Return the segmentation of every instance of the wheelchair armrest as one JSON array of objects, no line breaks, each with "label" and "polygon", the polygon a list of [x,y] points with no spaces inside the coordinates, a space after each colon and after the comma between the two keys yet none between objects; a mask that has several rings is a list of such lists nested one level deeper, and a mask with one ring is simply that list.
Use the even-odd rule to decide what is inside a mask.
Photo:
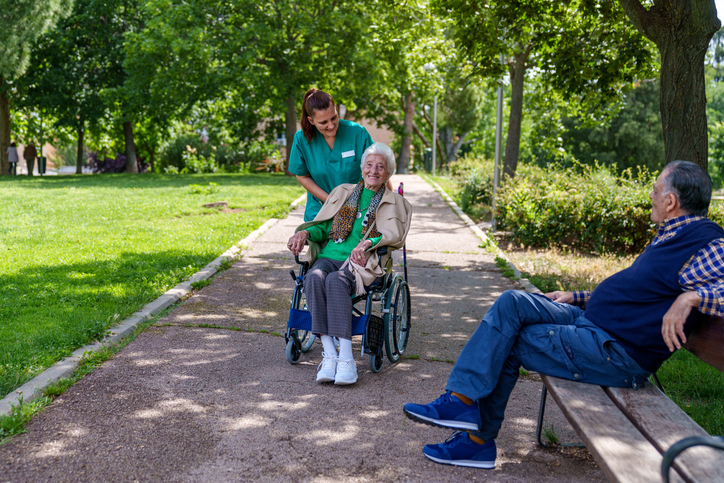
[{"label": "wheelchair armrest", "polygon": [[376,249],[377,254],[381,257],[382,256],[386,255],[388,252],[390,247],[388,246],[384,246]]}]

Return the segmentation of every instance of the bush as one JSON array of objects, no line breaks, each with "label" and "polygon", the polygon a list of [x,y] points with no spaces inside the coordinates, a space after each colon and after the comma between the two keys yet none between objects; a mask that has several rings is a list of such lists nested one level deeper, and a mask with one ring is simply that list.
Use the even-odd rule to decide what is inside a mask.
[{"label": "bush", "polygon": [[494,162],[486,159],[478,159],[471,156],[467,156],[459,159],[449,165],[450,173],[460,186],[460,205],[462,210],[468,212],[474,205],[491,205],[492,201],[494,169]]},{"label": "bush", "polygon": [[611,173],[616,167],[586,166],[564,170],[558,167],[544,169],[522,165],[514,179],[507,179],[498,192],[496,220],[500,229],[511,231],[515,240],[525,245],[542,247],[561,246],[594,252],[633,253],[640,252],[650,240],[654,233],[654,226],[650,219],[650,200],[648,195],[655,177],[644,169],[634,174],[631,169],[625,170],[620,177]]},{"label": "bush", "polygon": [[[123,154],[117,153],[115,158],[105,157],[100,160],[98,152],[90,152],[87,157],[89,165],[94,173],[120,173],[126,171],[127,157]],[[138,172],[142,173],[147,171],[148,165],[143,161],[141,157],[137,157]]]},{"label": "bush", "polygon": [[215,145],[211,143],[204,143],[197,133],[182,133],[162,148],[156,167],[157,171],[169,173],[186,173],[219,172],[229,173],[238,172],[247,167],[252,171],[266,160],[280,158],[278,149],[271,145],[260,141],[251,141],[238,146],[223,144]]}]

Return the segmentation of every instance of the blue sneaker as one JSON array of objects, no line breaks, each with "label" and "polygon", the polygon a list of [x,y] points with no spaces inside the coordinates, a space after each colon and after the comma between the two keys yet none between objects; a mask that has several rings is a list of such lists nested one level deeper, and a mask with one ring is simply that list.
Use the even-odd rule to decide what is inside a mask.
[{"label": "blue sneaker", "polygon": [[456,432],[445,442],[441,444],[430,445],[426,445],[423,450],[424,455],[431,460],[437,463],[486,469],[491,469],[495,468],[495,461],[497,453],[495,439],[486,440],[485,444],[481,445],[471,440],[467,432]]},{"label": "blue sneaker", "polygon": [[406,403],[403,410],[407,417],[415,421],[425,424],[454,429],[471,430],[478,431],[480,418],[477,401],[470,405],[463,403],[460,399],[453,395],[449,391],[440,396],[437,400],[425,405]]}]

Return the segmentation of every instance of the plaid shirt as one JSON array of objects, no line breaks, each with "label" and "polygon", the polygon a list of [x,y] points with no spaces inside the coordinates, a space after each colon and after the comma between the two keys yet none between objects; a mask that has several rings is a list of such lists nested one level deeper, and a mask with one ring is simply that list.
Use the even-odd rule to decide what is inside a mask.
[{"label": "plaid shirt", "polygon": [[[679,283],[684,291],[696,291],[701,299],[699,307],[700,312],[724,317],[724,238],[718,238],[711,242],[692,256],[681,268],[679,272]],[[692,222],[703,219],[703,217],[686,215],[679,217],[665,220],[660,224],[656,235],[651,244],[655,245],[676,235],[681,227]],[[573,291],[574,305],[585,306],[592,293],[588,291]]]}]

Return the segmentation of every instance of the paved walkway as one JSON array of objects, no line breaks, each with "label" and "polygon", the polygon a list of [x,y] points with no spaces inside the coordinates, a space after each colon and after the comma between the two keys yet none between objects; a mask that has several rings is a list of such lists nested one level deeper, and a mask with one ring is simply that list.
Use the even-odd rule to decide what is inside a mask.
[{"label": "paved walkway", "polygon": [[[319,343],[294,366],[286,362],[284,334],[293,284],[288,270],[295,267],[285,243],[302,218],[301,207],[267,231],[244,252],[241,259],[93,373],[77,383],[27,425],[27,433],[0,447],[0,482],[143,481],[153,482],[310,481],[394,482],[399,481],[449,482],[473,479],[491,481],[603,481],[603,476],[584,451],[539,449],[534,434],[541,383],[531,378],[521,379],[514,391],[498,442],[498,467],[491,471],[442,466],[426,460],[420,451],[425,443],[445,441],[450,432],[407,421],[400,410],[406,401],[426,402],[439,396],[457,355],[487,309],[501,292],[517,286],[498,272],[492,256],[479,247],[480,240],[465,226],[434,190],[417,176],[394,176],[394,186],[404,180],[406,196],[414,206],[413,227],[407,241],[412,304],[412,333],[407,353],[420,359],[405,359],[392,367],[386,360],[379,374],[369,371],[367,358],[358,359],[359,382],[352,386],[318,385],[313,381],[322,355]],[[553,404],[546,421],[564,440],[576,438]]]}]

